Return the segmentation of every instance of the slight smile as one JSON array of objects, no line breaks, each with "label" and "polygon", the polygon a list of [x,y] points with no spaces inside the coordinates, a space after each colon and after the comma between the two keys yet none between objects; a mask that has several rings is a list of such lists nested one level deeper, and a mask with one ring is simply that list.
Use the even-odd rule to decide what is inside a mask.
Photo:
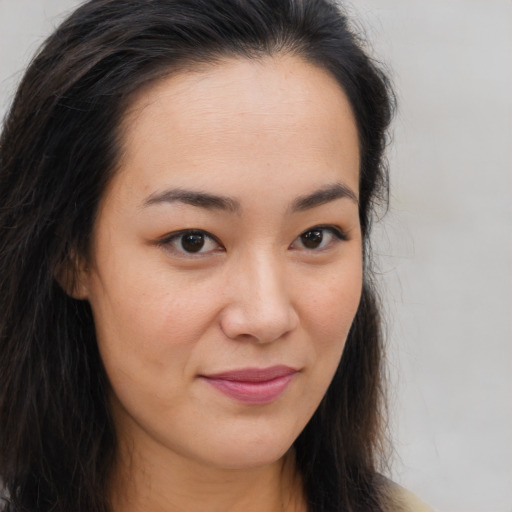
[{"label": "slight smile", "polygon": [[207,375],[202,375],[201,378],[205,380],[219,391],[228,396],[242,403],[252,405],[262,405],[270,403],[278,399],[284,392],[293,378],[299,372],[296,369],[282,365],[265,368],[247,368]]}]

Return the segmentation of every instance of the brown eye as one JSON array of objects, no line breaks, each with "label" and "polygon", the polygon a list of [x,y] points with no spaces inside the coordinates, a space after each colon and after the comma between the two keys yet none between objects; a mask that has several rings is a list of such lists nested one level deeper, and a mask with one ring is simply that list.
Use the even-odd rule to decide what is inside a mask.
[{"label": "brown eye", "polygon": [[170,235],[161,241],[160,244],[179,256],[194,255],[205,255],[223,250],[222,246],[213,236],[206,232],[201,230],[185,230]]},{"label": "brown eye", "polygon": [[181,236],[181,246],[184,251],[193,253],[198,252],[204,247],[205,243],[205,235],[200,232],[191,232]]},{"label": "brown eye", "polygon": [[322,243],[323,239],[323,234],[322,230],[314,229],[316,230],[311,230],[304,233],[300,236],[303,246],[309,249],[315,249],[319,247]]},{"label": "brown eye", "polygon": [[301,249],[311,251],[327,249],[332,246],[334,247],[337,242],[345,241],[349,239],[344,232],[337,226],[315,226],[305,231],[295,239],[291,246],[292,249]]}]

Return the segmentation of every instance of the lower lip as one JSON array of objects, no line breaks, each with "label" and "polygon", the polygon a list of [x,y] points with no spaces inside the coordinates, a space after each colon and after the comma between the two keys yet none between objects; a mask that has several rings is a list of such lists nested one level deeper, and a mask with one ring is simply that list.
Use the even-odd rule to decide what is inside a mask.
[{"label": "lower lip", "polygon": [[293,378],[295,374],[290,374],[267,381],[257,382],[252,382],[236,381],[223,379],[209,378],[204,378],[207,382],[219,391],[227,396],[245,404],[256,405],[261,405],[273,402],[279,398],[284,392]]}]

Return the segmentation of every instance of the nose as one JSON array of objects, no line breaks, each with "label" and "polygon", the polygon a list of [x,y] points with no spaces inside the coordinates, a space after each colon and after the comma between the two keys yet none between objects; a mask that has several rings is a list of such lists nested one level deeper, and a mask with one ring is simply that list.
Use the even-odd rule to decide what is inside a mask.
[{"label": "nose", "polygon": [[221,327],[225,335],[232,339],[244,340],[249,339],[262,343],[267,343],[277,340],[295,329],[299,322],[298,314],[288,291],[286,272],[271,256],[245,258],[236,269],[231,269],[228,287],[228,300],[221,314]]}]

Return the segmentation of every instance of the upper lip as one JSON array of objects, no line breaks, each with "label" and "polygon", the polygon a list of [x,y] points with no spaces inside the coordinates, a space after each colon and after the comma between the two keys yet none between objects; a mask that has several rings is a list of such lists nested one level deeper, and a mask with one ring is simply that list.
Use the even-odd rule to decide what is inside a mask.
[{"label": "upper lip", "polygon": [[252,382],[256,383],[261,382],[265,382],[290,375],[299,371],[294,368],[283,365],[274,366],[263,368],[244,368],[203,375],[204,378],[221,380],[245,382]]}]

